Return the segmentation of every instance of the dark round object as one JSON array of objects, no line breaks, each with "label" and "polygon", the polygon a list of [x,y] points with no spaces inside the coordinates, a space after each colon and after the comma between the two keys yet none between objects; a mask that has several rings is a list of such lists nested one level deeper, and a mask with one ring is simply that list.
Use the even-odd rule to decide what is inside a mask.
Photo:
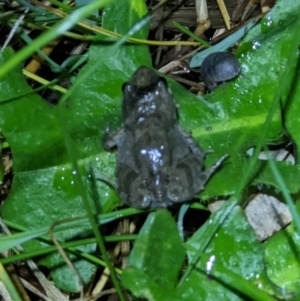
[{"label": "dark round object", "polygon": [[239,74],[241,70],[241,66],[240,64],[233,54],[225,52],[216,52],[207,56],[204,60],[201,67],[201,72],[202,78],[205,83],[210,91],[214,90],[218,83],[227,81],[234,78]]}]

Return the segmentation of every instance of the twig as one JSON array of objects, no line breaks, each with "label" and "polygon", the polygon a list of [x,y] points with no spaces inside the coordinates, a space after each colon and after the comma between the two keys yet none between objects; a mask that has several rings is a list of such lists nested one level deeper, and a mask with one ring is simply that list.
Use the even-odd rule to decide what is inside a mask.
[{"label": "twig", "polygon": [[223,0],[217,0],[217,3],[218,5],[222,16],[226,27],[228,31],[230,28],[230,19],[227,9]]},{"label": "twig", "polygon": [[12,28],[6,40],[5,41],[1,50],[2,53],[7,46],[11,40],[20,24],[22,22],[25,17],[25,16],[29,9],[27,7],[23,14],[19,16],[19,17]]}]

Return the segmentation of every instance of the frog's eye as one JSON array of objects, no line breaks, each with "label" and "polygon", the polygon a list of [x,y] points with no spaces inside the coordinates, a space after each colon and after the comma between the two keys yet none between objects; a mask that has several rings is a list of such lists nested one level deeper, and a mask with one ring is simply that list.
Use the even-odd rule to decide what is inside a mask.
[{"label": "frog's eye", "polygon": [[128,82],[127,82],[123,84],[122,88],[124,99],[127,99],[127,101],[133,97],[131,96],[135,93],[133,93],[133,89],[132,85]]},{"label": "frog's eye", "polygon": [[162,87],[163,86],[167,86],[168,85],[166,79],[164,77],[160,77],[157,83],[158,86]]},{"label": "frog's eye", "polygon": [[127,93],[131,93],[132,89],[130,88],[132,88],[130,84],[131,83],[125,82],[122,86],[122,90],[124,94]]}]

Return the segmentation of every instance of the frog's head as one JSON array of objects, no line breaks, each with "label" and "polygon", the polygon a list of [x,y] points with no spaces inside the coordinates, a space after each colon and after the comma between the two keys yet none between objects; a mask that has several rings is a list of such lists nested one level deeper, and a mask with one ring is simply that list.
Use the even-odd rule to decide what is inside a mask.
[{"label": "frog's head", "polygon": [[171,92],[165,79],[161,77],[150,68],[142,66],[135,72],[130,80],[123,85],[123,94],[124,96],[122,106],[124,124],[129,126],[149,120],[149,118],[155,118],[159,122],[169,125],[176,122],[176,107],[173,98],[172,92]]}]

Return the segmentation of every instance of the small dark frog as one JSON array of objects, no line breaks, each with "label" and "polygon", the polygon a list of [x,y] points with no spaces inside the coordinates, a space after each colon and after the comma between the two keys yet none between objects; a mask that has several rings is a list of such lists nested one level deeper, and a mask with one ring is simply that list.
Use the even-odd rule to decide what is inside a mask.
[{"label": "small dark frog", "polygon": [[176,108],[172,93],[168,87],[166,80],[147,67],[140,67],[133,75],[130,81],[123,85],[123,101],[122,105],[123,125],[119,130],[105,135],[104,146],[107,150],[117,146],[115,175],[117,179],[117,191],[123,203],[136,208],[144,208],[153,207],[160,208],[187,201],[204,188],[206,182],[227,156],[223,156],[211,167],[203,171],[203,162],[205,154],[190,134],[184,131],[178,123]]},{"label": "small dark frog", "polygon": [[241,71],[241,66],[239,62],[233,54],[225,52],[215,52],[207,56],[204,60],[201,67],[201,76],[206,85],[210,91],[213,91],[219,83],[227,81],[232,79],[239,75]]}]

